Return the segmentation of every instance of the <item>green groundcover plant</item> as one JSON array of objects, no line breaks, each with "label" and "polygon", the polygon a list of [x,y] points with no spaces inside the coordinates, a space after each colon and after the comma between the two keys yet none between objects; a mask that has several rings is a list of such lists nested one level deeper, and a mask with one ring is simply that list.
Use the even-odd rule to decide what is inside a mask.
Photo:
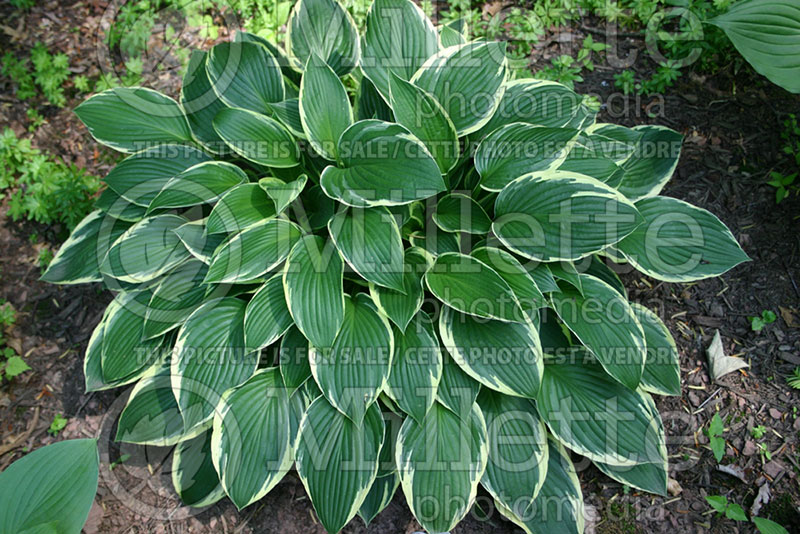
[{"label": "green groundcover plant", "polygon": [[192,56],[178,102],[147,88],[116,88],[89,98],[75,110],[97,141],[130,155],[105,177],[107,188],[55,257],[43,278],[58,284],[102,282],[116,295],[90,339],[85,358],[86,388],[93,391],[136,383],[118,423],[117,440],[175,447],[172,481],[184,503],[200,507],[227,496],[241,509],[264,497],[294,465],[322,524],[330,532],[340,531],[356,514],[369,523],[401,487],[412,512],[429,533],[450,531],[469,511],[481,484],[503,515],[531,532],[583,531],[583,498],[568,450],[583,455],[611,478],[646,491],[665,495],[668,477],[664,430],[651,394],[680,395],[678,352],[669,331],[650,308],[630,302],[612,265],[626,262],[653,278],[674,283],[716,276],[748,259],[728,229],[710,212],[659,194],[677,166],[682,136],[662,126],[625,127],[596,122],[595,113],[574,91],[552,81],[510,80],[502,43],[470,41],[450,26],[438,30],[410,0],[375,0],[361,34],[344,8],[332,0],[300,0],[290,15],[285,49],[247,33]]}]

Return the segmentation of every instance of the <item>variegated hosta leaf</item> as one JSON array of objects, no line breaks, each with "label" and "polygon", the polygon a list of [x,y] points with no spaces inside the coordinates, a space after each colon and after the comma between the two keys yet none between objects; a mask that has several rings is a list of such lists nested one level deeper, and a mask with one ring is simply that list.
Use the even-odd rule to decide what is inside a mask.
[{"label": "variegated hosta leaf", "polygon": [[303,129],[299,107],[299,98],[292,98],[283,101],[270,104],[270,109],[277,120],[282,124],[296,137],[306,139],[306,135]]},{"label": "variegated hosta leaf", "polygon": [[571,449],[595,461],[620,466],[662,462],[661,448],[665,438],[660,419],[650,408],[651,398],[644,392],[630,390],[607,375],[588,353],[577,351],[571,357],[546,361],[543,379],[537,402],[539,413],[554,436]]},{"label": "variegated hosta leaf", "polygon": [[192,50],[183,80],[180,96],[180,101],[195,138],[212,152],[219,153],[224,146],[222,140],[213,128],[212,121],[217,112],[224,108],[225,104],[221,101],[214,91],[206,70],[208,53],[200,50]]},{"label": "variegated hosta leaf", "polygon": [[289,56],[300,66],[305,65],[312,53],[316,53],[329,65],[338,76],[344,76],[355,68],[360,58],[360,44],[355,24],[348,12],[335,0],[301,0],[295,4],[287,23],[287,49]]},{"label": "variegated hosta leaf", "polygon": [[223,194],[232,188],[247,181],[247,175],[238,167],[232,164],[213,161],[215,162],[204,162],[189,168],[169,180],[150,204],[148,212],[160,209],[180,208],[214,202]]},{"label": "variegated hosta leaf", "polygon": [[473,249],[470,255],[481,261],[495,271],[509,286],[523,309],[527,312],[537,309],[545,305],[545,299],[534,278],[514,256],[501,249],[485,246]]},{"label": "variegated hosta leaf", "polygon": [[392,321],[400,330],[405,331],[409,323],[422,306],[424,298],[424,292],[422,279],[433,259],[422,249],[415,247],[410,247],[404,251],[403,270],[403,292],[371,284],[369,285],[370,294],[378,309]]},{"label": "variegated hosta leaf", "polygon": [[293,392],[307,382],[312,376],[309,359],[309,342],[296,326],[292,326],[287,331],[282,338],[280,348],[279,368],[285,384],[289,391]]},{"label": "variegated hosta leaf", "polygon": [[280,214],[293,202],[297,199],[303,190],[307,182],[307,175],[303,174],[297,179],[287,183],[277,178],[271,177],[266,177],[259,180],[259,185],[273,201],[277,213]]},{"label": "variegated hosta leaf", "polygon": [[528,258],[541,261],[576,260],[603,249],[619,241],[632,232],[642,223],[642,217],[632,203],[615,190],[592,178],[564,171],[548,171],[540,173],[531,173],[514,180],[501,191],[495,202],[495,219],[492,226],[493,231],[507,248]]},{"label": "variegated hosta leaf", "polygon": [[440,198],[432,217],[434,222],[443,230],[447,232],[465,232],[475,234],[487,234],[491,229],[491,220],[482,207],[470,197],[462,194],[451,193]]},{"label": "variegated hosta leaf", "polygon": [[319,236],[309,235],[299,240],[292,249],[286,261],[283,278],[286,301],[295,324],[303,334],[315,347],[326,348],[332,345],[343,323],[345,308],[343,286],[343,262],[332,241],[326,241]]},{"label": "variegated hosta leaf", "polygon": [[223,287],[211,288],[203,284],[207,271],[207,266],[199,260],[189,260],[163,277],[158,284],[152,291],[152,295],[145,311],[145,320],[143,330],[143,339],[150,339],[166,333],[179,327],[188,316],[207,299],[222,296],[227,289]]},{"label": "variegated hosta leaf", "polygon": [[749,259],[736,241],[729,229],[716,217],[708,211],[677,199],[659,196],[642,200],[635,204],[645,221],[616,246],[629,262],[640,271],[659,280],[678,282],[698,280],[718,275]]},{"label": "variegated hosta leaf", "polygon": [[[583,286],[583,280],[574,263],[567,261],[559,261],[547,264],[547,267],[553,276],[554,280],[564,282],[570,285],[582,295],[586,295]],[[561,290],[560,286],[557,291]]]},{"label": "variegated hosta leaf", "polygon": [[152,368],[134,387],[119,418],[115,440],[130,443],[159,446],[171,446],[190,437],[184,435],[184,425],[180,411],[172,390],[169,364]]},{"label": "variegated hosta leaf", "polygon": [[669,330],[655,313],[638,303],[630,303],[632,309],[644,332],[647,355],[641,381],[644,389],[654,394],[680,396],[681,392],[679,356],[675,342]]},{"label": "variegated hosta leaf", "polygon": [[104,321],[101,354],[101,367],[104,382],[117,384],[135,381],[150,367],[158,361],[162,344],[162,338],[143,340],[145,317],[151,295],[147,292],[119,293],[109,306]]},{"label": "variegated hosta leaf", "polygon": [[498,393],[484,388],[477,399],[486,421],[489,448],[487,467],[480,483],[490,492],[495,499],[511,510],[525,511],[536,497],[545,481],[548,459],[547,431],[536,410],[535,404],[530,400]]},{"label": "variegated hosta leaf", "polygon": [[465,516],[474,502],[478,483],[486,469],[488,450],[486,425],[480,409],[475,404],[471,411],[463,420],[439,403],[434,403],[422,422],[417,422],[412,418],[407,418],[398,436],[396,458],[400,480],[408,505],[419,523],[429,532],[448,532]]},{"label": "variegated hosta leaf", "polygon": [[308,408],[300,426],[296,456],[298,474],[310,498],[320,521],[329,533],[336,533],[355,516],[366,497],[377,473],[379,454],[384,438],[384,423],[377,403],[370,406],[362,423],[357,425],[329,404],[324,397],[318,397]]},{"label": "variegated hosta leaf", "polygon": [[240,510],[267,494],[283,477],[291,466],[292,460],[289,412],[289,399],[278,369],[273,367],[259,371],[243,384],[227,391],[222,398],[214,416],[211,450],[213,462],[225,492]]},{"label": "variegated hosta leaf", "polygon": [[217,113],[213,121],[214,129],[230,148],[235,153],[244,158],[257,164],[279,168],[287,168],[296,166],[299,162],[299,152],[297,144],[293,136],[284,126],[274,119],[265,115],[241,108],[226,108]]},{"label": "variegated hosta leaf", "polygon": [[583,294],[567,286],[563,286],[561,292],[552,294],[552,303],[560,318],[582,343],[599,361],[609,375],[631,389],[636,389],[640,383],[647,353],[645,335],[633,309],[624,297],[606,283],[589,275],[579,275],[583,288]]},{"label": "variegated hosta leaf", "polygon": [[369,406],[377,400],[378,395],[384,387],[390,371],[394,343],[390,323],[377,310],[374,304],[366,294],[359,293],[352,297],[346,296],[342,325],[331,347],[313,347],[310,357],[311,371],[322,392],[330,403],[359,426]]},{"label": "variegated hosta leaf", "polygon": [[267,112],[271,103],[283,101],[285,95],[282,75],[278,63],[267,48],[254,42],[221,42],[212,48],[209,55],[206,68],[214,90],[220,99],[232,108],[241,108],[262,114]]},{"label": "variegated hosta leaf", "polygon": [[227,236],[223,233],[209,234],[207,224],[208,218],[188,222],[174,230],[175,233],[193,257],[208,265],[214,252]]},{"label": "variegated hosta leaf", "polygon": [[276,212],[275,205],[263,188],[254,183],[247,183],[236,186],[229,191],[218,201],[209,215],[206,225],[207,234],[230,233],[239,232],[249,226],[275,216]]},{"label": "variegated hosta leaf", "polygon": [[367,526],[383,509],[389,505],[400,483],[399,477],[397,473],[392,473],[388,475],[376,477],[366,497],[358,510],[358,514]]},{"label": "variegated hosta leaf", "polygon": [[509,321],[524,322],[525,316],[508,283],[486,264],[472,257],[457,253],[446,253],[438,256],[424,277],[429,290],[440,300],[449,306],[459,311],[480,317]]},{"label": "variegated hosta leaf", "polygon": [[603,281],[615,289],[622,296],[627,299],[627,290],[615,270],[610,267],[606,258],[598,255],[594,255],[584,273],[590,275]]},{"label": "variegated hosta leaf", "polygon": [[442,254],[450,252],[455,253],[460,252],[460,235],[455,233],[445,232],[435,225],[428,225],[424,233],[416,232],[409,235],[409,240],[413,246],[423,249],[430,256],[434,258]]},{"label": "variegated hosta leaf", "polygon": [[264,348],[275,342],[286,333],[293,323],[286,302],[282,274],[276,274],[266,281],[262,287],[256,292],[248,303],[244,318],[244,333],[246,346],[254,350]]},{"label": "variegated hosta leaf", "polygon": [[224,391],[243,383],[254,374],[258,364],[258,353],[246,353],[244,338],[244,318],[246,303],[234,297],[227,297],[206,302],[190,316],[178,332],[171,366],[173,391],[184,419],[186,430],[191,430],[210,421]]},{"label": "variegated hosta leaf", "polygon": [[422,421],[434,402],[441,377],[443,364],[441,350],[430,317],[424,312],[419,312],[405,331],[394,328],[394,353],[386,391],[402,410],[418,421]]},{"label": "variegated hosta leaf", "polygon": [[178,443],[173,454],[172,467],[172,479],[173,485],[182,502],[189,506],[200,508],[213,504],[223,498],[225,494],[212,461],[211,446],[212,430],[208,430],[195,437]]},{"label": "variegated hosta leaf", "polygon": [[345,87],[335,72],[313,51],[306,64],[300,88],[299,111],[303,130],[315,150],[326,159],[336,161],[338,154],[338,142],[341,135],[353,122],[352,109]]},{"label": "variegated hosta leaf", "polygon": [[682,135],[666,127],[653,125],[642,125],[632,129],[640,135],[636,143],[633,154],[621,164],[624,174],[618,190],[634,202],[641,199],[658,195],[671,177],[677,165],[680,154]]},{"label": "variegated hosta leaf", "polygon": [[[345,204],[358,207],[399,205],[430,197],[446,189],[438,166],[423,144],[401,125],[375,120],[361,120],[345,130],[338,142],[339,167],[327,166],[321,175],[320,184],[328,196]],[[375,158],[376,153],[392,154],[393,158]],[[397,175],[402,175],[404,180],[398,180]]]},{"label": "variegated hosta leaf", "polygon": [[436,400],[459,417],[464,418],[468,417],[481,389],[481,384],[466,374],[456,362],[445,352],[443,358],[442,376],[438,387]]},{"label": "variegated hosta leaf", "polygon": [[496,110],[504,91],[504,85],[507,75],[507,62],[505,54],[505,43],[477,41],[447,48],[428,58],[415,74],[410,81],[435,96],[452,121],[459,136],[466,135],[479,129],[487,123]]}]

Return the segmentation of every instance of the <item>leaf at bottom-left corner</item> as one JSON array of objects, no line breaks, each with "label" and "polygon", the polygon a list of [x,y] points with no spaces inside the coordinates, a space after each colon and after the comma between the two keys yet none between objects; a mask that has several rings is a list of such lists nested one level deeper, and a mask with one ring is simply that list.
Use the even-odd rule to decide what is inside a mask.
[{"label": "leaf at bottom-left corner", "polygon": [[99,469],[99,459],[96,440],[91,439],[61,441],[41,448],[25,456],[8,467],[0,476],[0,532],[22,534],[79,534],[87,518],[97,490]]}]

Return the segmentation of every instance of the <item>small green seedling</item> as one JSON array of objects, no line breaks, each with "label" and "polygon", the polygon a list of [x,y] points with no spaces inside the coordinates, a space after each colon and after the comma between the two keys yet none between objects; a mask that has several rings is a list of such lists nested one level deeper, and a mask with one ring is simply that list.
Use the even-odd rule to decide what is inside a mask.
[{"label": "small green seedling", "polygon": [[61,414],[56,414],[47,432],[53,436],[57,436],[60,432],[60,431],[64,429],[66,425],[68,420]]},{"label": "small green seedling", "polygon": [[750,432],[752,437],[756,439],[761,439],[765,434],[767,430],[766,426],[760,425],[759,426],[753,427]]},{"label": "small green seedling", "polygon": [[758,445],[759,449],[759,453],[765,461],[769,461],[772,459],[772,455],[766,443],[761,443],[759,444]]},{"label": "small green seedling", "polygon": [[710,442],[710,446],[717,462],[720,462],[724,456],[726,444],[724,438],[720,437],[724,431],[724,423],[719,413],[715,413],[706,432]]},{"label": "small green seedling", "polygon": [[717,512],[717,516],[720,517],[725,516],[726,518],[738,521],[747,521],[748,519],[746,514],[740,505],[728,501],[728,499],[724,496],[706,496],[706,500],[713,509]]},{"label": "small green seedling", "polygon": [[769,310],[763,310],[760,316],[754,317],[748,317],[751,324],[752,331],[756,332],[760,332],[766,325],[774,322],[777,318],[776,314]]},{"label": "small green seedling", "polygon": [[22,357],[18,356],[14,350],[9,347],[6,347],[2,349],[1,348],[3,357],[5,359],[0,376],[4,376],[6,379],[10,380],[31,369],[27,364]]},{"label": "small green seedling", "polygon": [[[800,365],[794,369],[792,374],[786,380],[789,386],[795,389],[800,389]],[[797,407],[793,407],[793,411],[796,416]]]},{"label": "small green seedling", "polygon": [[127,461],[132,456],[129,454],[124,454],[120,456],[120,458],[114,461],[109,464],[109,470],[112,470],[119,465],[120,465]]}]

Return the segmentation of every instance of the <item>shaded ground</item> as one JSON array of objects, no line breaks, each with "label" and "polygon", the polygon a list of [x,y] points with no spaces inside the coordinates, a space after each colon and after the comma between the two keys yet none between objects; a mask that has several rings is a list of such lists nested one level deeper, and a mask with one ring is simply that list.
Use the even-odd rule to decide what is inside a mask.
[{"label": "shaded ground", "polygon": [[[798,391],[788,388],[784,379],[800,361],[800,222],[800,199],[793,197],[776,206],[773,189],[763,184],[769,171],[781,167],[779,124],[788,112],[800,112],[800,99],[743,72],[734,76],[725,69],[714,77],[687,76],[661,99],[611,97],[614,71],[601,65],[576,89],[597,94],[606,105],[600,119],[627,125],[653,123],[668,125],[686,136],[679,168],[664,194],[689,201],[718,215],[729,226],[753,261],[720,278],[691,284],[663,284],[634,273],[623,274],[632,300],[658,308],[680,347],[683,387],[681,398],[656,399],[668,433],[671,474],[682,490],[666,498],[626,491],[580,458],[575,458],[593,521],[588,522],[598,533],[673,532],[751,532],[753,527],[713,517],[703,497],[721,494],[749,509],[762,485],[768,484],[774,499],[759,512],[796,531],[800,528],[798,476]],[[0,210],[0,297],[10,301],[19,314],[17,325],[5,333],[8,342],[34,369],[0,388],[0,471],[27,451],[58,439],[100,435],[104,453],[100,489],[85,533],[322,533],[299,481],[292,473],[261,502],[239,513],[227,499],[203,512],[179,507],[169,480],[169,451],[124,445],[122,450],[107,440],[122,403],[118,391],[84,395],[81,353],[110,296],[96,286],[58,287],[38,282],[37,247],[27,239],[33,231],[55,245],[64,237],[62,228],[9,222],[4,203]],[[97,71],[94,38],[106,5],[97,1],[72,5],[44,4],[24,17],[11,16],[7,3],[0,7],[12,51],[28,50],[38,35],[52,48],[70,54],[72,70]],[[78,102],[73,101],[64,109],[40,108],[47,121],[34,135],[35,145],[102,176],[113,163],[113,156],[96,145],[68,110]],[[399,495],[367,530],[357,518],[344,531],[350,533],[410,533],[419,529]],[[744,357],[752,367],[711,384],[704,354],[715,330],[719,330],[727,353]],[[702,430],[717,410],[726,419],[728,448],[722,464],[738,467],[741,479],[719,471]],[[0,77],[0,120],[22,135],[26,128],[25,107],[14,98],[9,80]],[[493,514],[487,523],[472,513],[454,533],[519,532]],[[554,38],[537,50],[535,66],[545,65],[551,55],[563,53],[570,45]],[[168,69],[150,78],[150,84],[174,96],[177,89],[175,69]],[[779,318],[761,332],[752,332],[747,318],[764,310],[773,310]],[[45,432],[56,414],[64,414],[70,421],[56,439]],[[752,438],[749,430],[761,424],[769,430],[759,441]],[[773,458],[769,462],[757,451],[757,443],[765,443]],[[622,48],[641,48],[641,43],[627,38]],[[643,74],[650,66],[642,59],[634,66]],[[131,456],[112,470],[108,463]]]}]

